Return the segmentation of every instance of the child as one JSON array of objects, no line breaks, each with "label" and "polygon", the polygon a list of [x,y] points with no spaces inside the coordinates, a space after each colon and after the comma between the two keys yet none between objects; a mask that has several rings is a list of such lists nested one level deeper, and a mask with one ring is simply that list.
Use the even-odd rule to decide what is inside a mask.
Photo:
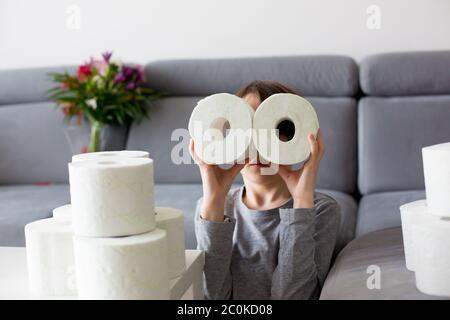
[{"label": "child", "polygon": [[[202,162],[195,153],[193,140],[190,144],[191,155],[199,167],[203,185],[203,197],[198,202],[195,222],[198,248],[205,252],[205,298],[210,299],[317,299],[327,274],[335,245],[340,219],[340,209],[336,201],[327,195],[315,192],[316,179],[320,161],[324,153],[324,142],[319,129],[316,137],[313,132],[308,136],[311,152],[310,157],[301,169],[293,171],[287,166],[280,166],[276,175],[262,175],[259,170],[265,166],[259,160],[254,163],[238,164],[227,170]],[[270,95],[278,93],[295,93],[290,89],[279,83],[271,81],[255,81],[237,91],[237,96],[241,97],[255,110]],[[279,140],[288,139],[291,134],[292,126],[279,127]],[[240,171],[245,185],[237,189],[229,191],[233,181]]]}]

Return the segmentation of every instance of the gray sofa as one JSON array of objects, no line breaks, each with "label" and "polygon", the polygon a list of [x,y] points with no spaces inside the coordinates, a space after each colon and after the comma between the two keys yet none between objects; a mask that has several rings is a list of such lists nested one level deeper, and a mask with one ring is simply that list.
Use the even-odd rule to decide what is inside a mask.
[{"label": "gray sofa", "polygon": [[[193,225],[193,215],[196,201],[201,195],[200,177],[195,164],[174,165],[170,159],[172,149],[180,137],[170,137],[175,128],[186,128],[190,113],[198,100],[207,95],[219,92],[234,92],[241,86],[255,79],[273,79],[287,84],[309,99],[316,108],[328,150],[322,162],[317,184],[319,190],[332,196],[338,201],[342,209],[341,227],[335,252],[337,257],[322,292],[322,299],[359,298],[425,298],[413,286],[413,274],[405,270],[401,242],[399,206],[404,203],[424,197],[422,171],[421,146],[450,141],[450,52],[420,52],[375,55],[364,59],[359,66],[350,57],[336,56],[303,56],[289,57],[161,61],[148,63],[145,69],[149,85],[165,93],[165,97],[150,106],[150,118],[134,124],[128,130],[112,136],[111,149],[133,149],[148,150],[155,163],[156,205],[181,208],[185,213],[186,246],[193,249],[196,245]],[[67,164],[70,159],[70,149],[64,136],[62,114],[47,98],[46,91],[50,85],[46,79],[47,72],[59,71],[66,68],[40,68],[35,69],[0,71],[0,246],[22,246],[24,242],[23,226],[30,221],[51,216],[52,208],[69,202]],[[371,290],[365,286],[367,266],[374,263],[374,246],[378,248],[376,261],[387,264],[392,279],[400,279],[401,285],[392,287],[385,286],[383,292]]]},{"label": "gray sofa", "polygon": [[[437,52],[390,54],[383,54],[370,57],[363,60],[360,66],[360,85],[364,95],[358,101],[358,190],[362,196],[359,202],[356,228],[355,233],[356,239],[341,252],[329,274],[321,295],[321,299],[423,299],[438,298],[421,294],[414,286],[414,273],[406,270],[405,266],[400,224],[399,205],[425,197],[421,150],[423,146],[450,141],[450,52]],[[370,274],[367,268],[374,265],[380,267],[381,287],[377,289],[369,289],[365,283]]]}]

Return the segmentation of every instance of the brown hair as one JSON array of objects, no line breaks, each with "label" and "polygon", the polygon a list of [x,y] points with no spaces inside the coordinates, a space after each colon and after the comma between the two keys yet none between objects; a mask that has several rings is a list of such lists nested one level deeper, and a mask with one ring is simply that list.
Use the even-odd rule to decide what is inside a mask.
[{"label": "brown hair", "polygon": [[[281,93],[286,93],[297,94],[295,91],[287,86],[275,81],[265,80],[256,80],[241,88],[236,92],[236,95],[241,98],[243,98],[248,94],[255,94],[259,96],[261,102],[269,97],[274,94]],[[292,139],[294,135],[295,131],[295,126],[293,122],[289,120],[284,120],[277,125],[278,133],[280,140],[284,141],[288,141]]]},{"label": "brown hair", "polygon": [[297,94],[295,91],[287,86],[275,81],[269,80],[256,80],[240,88],[236,93],[237,96],[242,98],[249,94],[255,94],[259,96],[261,102],[268,98],[270,96],[274,94],[281,93],[286,93]]}]

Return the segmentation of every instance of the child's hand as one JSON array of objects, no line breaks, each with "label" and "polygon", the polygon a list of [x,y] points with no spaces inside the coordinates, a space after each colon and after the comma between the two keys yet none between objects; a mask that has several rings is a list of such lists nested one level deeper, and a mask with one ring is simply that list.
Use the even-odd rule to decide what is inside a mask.
[{"label": "child's hand", "polygon": [[317,135],[317,140],[312,132],[308,137],[310,145],[311,153],[310,157],[301,169],[293,171],[290,170],[289,166],[279,166],[279,174],[285,182],[290,192],[294,202],[294,208],[312,208],[314,205],[314,194],[317,175],[320,161],[322,158],[326,148],[319,128]]},{"label": "child's hand", "polygon": [[204,162],[196,155],[195,150],[194,142],[191,138],[190,143],[190,152],[192,157],[199,167],[202,180],[203,190],[203,199],[201,211],[201,217],[206,220],[217,221],[224,221],[224,212],[225,198],[237,174],[241,171],[245,164],[236,164],[228,170],[225,170],[216,165],[210,165]]}]

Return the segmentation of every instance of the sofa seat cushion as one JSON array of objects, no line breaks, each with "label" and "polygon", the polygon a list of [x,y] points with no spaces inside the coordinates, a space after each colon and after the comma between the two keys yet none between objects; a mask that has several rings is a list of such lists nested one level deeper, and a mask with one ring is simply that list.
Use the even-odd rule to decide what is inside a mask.
[{"label": "sofa seat cushion", "polygon": [[[69,185],[46,185],[42,186],[28,185],[15,185],[11,186],[0,186],[0,246],[25,246],[24,227],[27,223],[40,219],[51,217],[53,209],[70,202]],[[197,201],[202,195],[202,184],[156,184],[155,189],[155,200],[156,206],[165,206],[177,208],[183,211],[185,215],[185,241],[187,249],[195,249],[197,245],[194,230],[194,215]],[[340,233],[336,248],[338,252],[344,245],[354,237],[354,233],[356,214],[356,203],[350,196],[337,191],[325,190],[317,190],[331,196],[338,201],[342,209]]]},{"label": "sofa seat cushion", "polygon": [[[155,197],[157,206],[168,206],[177,208],[184,211],[185,217],[185,230],[186,248],[191,249],[196,248],[196,241],[194,229],[194,215],[197,201],[202,195],[202,188],[201,184],[157,184],[155,190],[156,194]],[[339,236],[336,246],[336,253],[338,251],[354,238],[354,234],[357,208],[356,204],[352,197],[344,193],[336,191],[319,189],[318,191],[329,195],[337,201],[341,207],[341,222]]]},{"label": "sofa seat cushion", "polygon": [[394,192],[390,192],[376,193],[364,196],[361,200],[359,205],[356,229],[356,237],[360,236],[369,232],[394,227],[401,226],[401,221],[399,207],[403,204],[425,198],[425,191],[396,191]]},{"label": "sofa seat cushion", "polygon": [[339,229],[338,238],[335,247],[335,255],[346,246],[348,242],[354,239],[355,235],[355,231],[357,215],[357,205],[354,199],[348,194],[337,191],[325,189],[319,189],[316,191],[324,193],[330,196],[336,200],[340,206],[341,210],[340,228]]},{"label": "sofa seat cushion", "polygon": [[[0,186],[0,246],[25,246],[24,226],[32,221],[52,217],[52,209],[70,202],[70,197],[69,186],[64,184],[57,184],[53,185],[18,185]],[[195,237],[194,233],[193,216],[197,200],[202,196],[202,190],[201,185],[155,185],[155,201],[157,206],[168,206],[181,209],[185,213],[186,247],[192,249],[196,247]]]},{"label": "sofa seat cushion", "polygon": [[[373,232],[355,239],[346,246],[337,257],[333,266],[330,271],[322,289],[320,299],[365,299],[369,300],[376,299],[438,299],[438,297],[423,294],[416,289],[414,273],[407,270],[405,264],[403,246],[401,228],[397,227]],[[367,285],[369,276],[375,276],[374,270],[379,267],[380,274],[380,289],[375,288],[369,289]]]},{"label": "sofa seat cushion", "polygon": [[24,226],[33,221],[45,218],[51,217],[53,208],[69,203],[69,189],[68,185],[62,184],[56,185],[6,185],[0,186],[0,246],[25,246]]}]

